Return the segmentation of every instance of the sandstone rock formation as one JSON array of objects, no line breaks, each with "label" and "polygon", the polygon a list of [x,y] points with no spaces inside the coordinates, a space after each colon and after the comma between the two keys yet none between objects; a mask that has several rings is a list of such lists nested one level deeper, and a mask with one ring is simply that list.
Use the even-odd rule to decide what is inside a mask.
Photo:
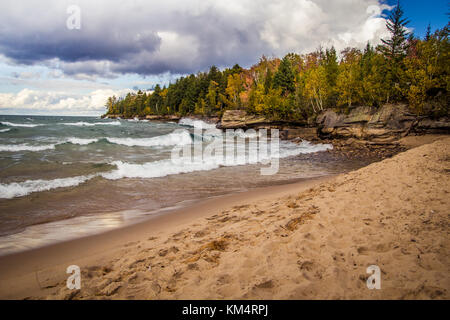
[{"label": "sandstone rock formation", "polygon": [[261,116],[252,115],[248,114],[243,110],[226,110],[223,115],[220,123],[217,128],[226,129],[236,129],[240,128],[244,129],[251,128],[260,128],[264,126],[269,125],[271,121]]},{"label": "sandstone rock formation", "polygon": [[370,107],[358,107],[353,109],[347,114],[339,114],[332,110],[327,110],[318,116],[316,120],[318,127],[318,135],[322,138],[354,138],[362,140],[368,140],[377,143],[383,143],[390,142],[407,135],[411,132],[444,133],[448,133],[450,128],[450,120],[444,118],[440,120],[420,119],[409,111],[407,105],[399,104],[397,105],[387,104],[378,109]]},{"label": "sandstone rock formation", "polygon": [[243,110],[226,110],[217,128],[226,129],[235,129],[239,128],[246,129],[280,129],[280,138],[285,139],[293,139],[297,138],[309,140],[322,139],[349,139],[349,138],[383,144],[392,142],[411,133],[450,133],[450,118],[446,117],[439,119],[420,118],[410,112],[406,104],[387,104],[379,108],[363,106],[354,108],[347,114],[337,112],[331,109],[326,110],[317,117],[315,123],[295,123],[283,121],[272,121],[262,116],[248,114]]}]

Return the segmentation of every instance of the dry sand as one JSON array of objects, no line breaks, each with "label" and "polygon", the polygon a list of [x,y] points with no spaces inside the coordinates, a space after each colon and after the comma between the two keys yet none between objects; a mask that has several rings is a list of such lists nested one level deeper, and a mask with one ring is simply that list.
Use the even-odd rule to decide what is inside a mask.
[{"label": "dry sand", "polygon": [[[286,186],[274,187],[210,201],[153,221],[113,232],[6,257],[0,258],[0,298],[149,299],[449,299],[450,281],[449,222],[450,206],[450,137],[415,148],[383,161],[352,172],[335,177]],[[82,290],[67,290],[65,268],[71,264],[80,265],[82,272]],[[378,265],[381,270],[381,290],[369,290],[366,285],[368,265]]]}]

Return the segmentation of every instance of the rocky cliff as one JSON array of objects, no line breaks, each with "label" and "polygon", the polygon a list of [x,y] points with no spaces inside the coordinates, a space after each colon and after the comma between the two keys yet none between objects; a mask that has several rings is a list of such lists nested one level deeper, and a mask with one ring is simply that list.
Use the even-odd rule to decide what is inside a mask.
[{"label": "rocky cliff", "polygon": [[337,113],[332,110],[328,110],[318,116],[316,120],[318,130],[317,131],[319,138],[353,138],[370,141],[377,143],[391,142],[409,134],[413,132],[434,133],[450,133],[450,118],[443,118],[435,120],[427,118],[420,118],[411,113],[406,105],[396,104],[398,105],[386,104],[380,108],[364,107],[358,107],[353,109],[347,114]]},{"label": "rocky cliff", "polygon": [[348,114],[336,112],[330,109],[323,112],[311,123],[297,123],[277,121],[271,121],[261,116],[247,114],[244,110],[226,110],[217,128],[224,129],[235,129],[239,128],[246,129],[269,129],[276,128],[280,130],[281,139],[291,139],[298,138],[310,140],[321,139],[347,139],[351,138],[379,143],[389,143],[411,133],[450,133],[450,118],[446,117],[439,119],[420,118],[411,113],[406,105],[398,104],[386,104],[380,108],[368,107],[355,107]]}]

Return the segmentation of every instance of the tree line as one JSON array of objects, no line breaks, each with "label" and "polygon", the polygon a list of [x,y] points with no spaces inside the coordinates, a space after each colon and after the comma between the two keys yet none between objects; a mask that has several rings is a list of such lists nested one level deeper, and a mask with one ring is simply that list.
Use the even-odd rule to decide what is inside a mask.
[{"label": "tree line", "polygon": [[175,83],[162,87],[157,84],[151,94],[140,90],[136,93],[129,93],[124,97],[109,97],[106,104],[107,115],[118,115],[126,117],[153,115],[185,115],[221,116],[225,110],[242,109],[252,114],[262,115],[272,120],[305,121],[313,118],[325,109],[332,108],[347,113],[352,107],[361,105],[377,107],[387,103],[407,103],[414,114],[437,117],[449,114],[449,77],[450,71],[449,25],[432,33],[429,26],[425,38],[420,39],[409,33],[407,27],[410,22],[405,18],[401,6],[397,5],[387,18],[387,27],[391,35],[390,39],[383,39],[382,44],[375,47],[368,43],[365,49],[347,48],[338,54],[334,48],[320,49],[308,54],[288,53],[283,59],[262,57],[258,63],[248,69],[244,69],[238,65],[221,70],[213,65],[208,72],[202,72],[177,79]]}]

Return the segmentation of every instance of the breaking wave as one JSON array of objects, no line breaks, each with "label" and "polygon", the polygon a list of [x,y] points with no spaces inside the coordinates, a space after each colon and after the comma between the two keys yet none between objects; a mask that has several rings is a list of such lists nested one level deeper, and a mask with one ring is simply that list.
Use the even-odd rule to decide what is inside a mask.
[{"label": "breaking wave", "polygon": [[43,145],[35,146],[27,144],[18,144],[16,145],[0,145],[0,152],[8,152],[29,151],[36,151],[34,152],[40,151],[54,149],[57,144]]},{"label": "breaking wave", "polygon": [[108,138],[110,137],[105,138],[108,142],[121,145],[132,146],[148,147],[159,146],[163,146],[184,145],[192,143],[192,139],[190,134],[186,131],[182,131],[176,132],[177,131],[164,135],[154,137],[150,138]]},{"label": "breaking wave", "polygon": [[4,198],[9,199],[17,197],[25,196],[31,193],[38,192],[47,191],[53,189],[67,187],[72,187],[77,186],[91,179],[98,175],[96,174],[92,175],[72,177],[68,178],[62,178],[50,180],[29,180],[22,182],[18,182],[6,184],[0,184],[0,198]]},{"label": "breaking wave", "polygon": [[69,143],[79,145],[86,145],[97,142],[100,140],[98,139],[87,139],[72,137],[67,139],[67,143]]},{"label": "breaking wave", "polygon": [[69,123],[61,123],[62,125],[71,126],[87,126],[104,125],[121,125],[120,121],[106,122],[98,122],[92,123],[81,121],[77,122]]},{"label": "breaking wave", "polygon": [[1,125],[16,127],[30,127],[30,128],[32,127],[43,126],[43,124],[20,124],[8,122],[2,122],[4,121],[0,122]]}]

